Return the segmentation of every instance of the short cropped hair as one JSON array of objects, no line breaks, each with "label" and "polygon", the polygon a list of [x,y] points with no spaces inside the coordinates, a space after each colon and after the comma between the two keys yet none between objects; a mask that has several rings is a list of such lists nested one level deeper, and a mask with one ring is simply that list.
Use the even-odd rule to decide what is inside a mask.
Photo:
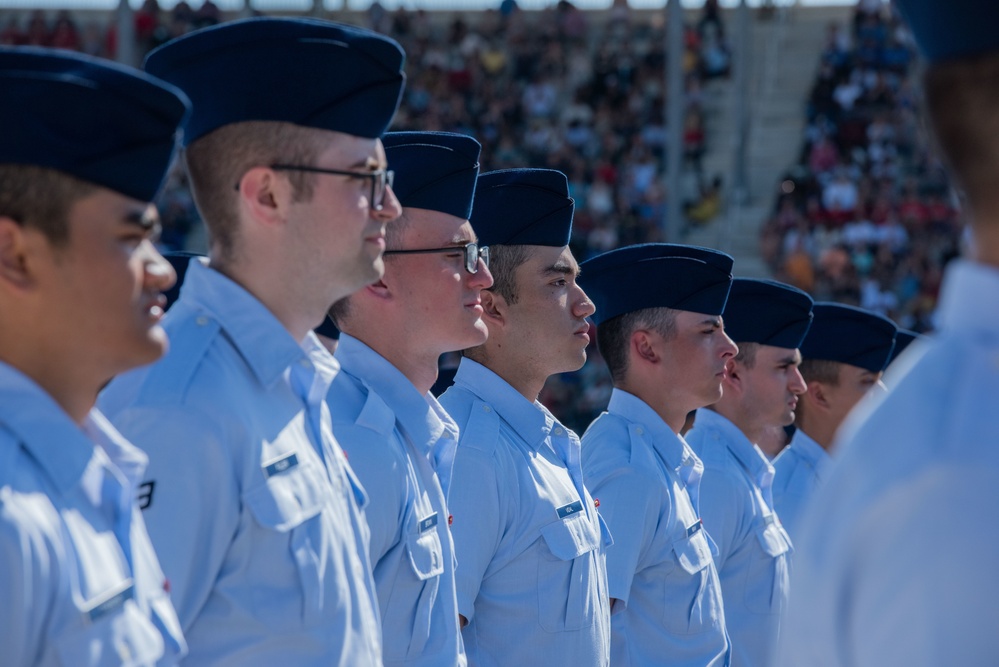
[{"label": "short cropped hair", "polygon": [[814,359],[804,358],[799,366],[799,370],[806,383],[815,381],[832,386],[837,386],[839,383],[839,373],[841,366],[839,362],[821,359]]},{"label": "short cropped hair", "polygon": [[929,65],[924,74],[924,90],[929,120],[937,141],[959,184],[968,196],[973,209],[980,209],[990,212],[999,210],[999,190],[994,183],[999,170],[999,96],[999,53],[990,54]]},{"label": "short cropped hair", "polygon": [[597,328],[597,341],[598,349],[608,366],[614,383],[619,383],[625,380],[628,367],[628,355],[632,334],[641,329],[650,329],[655,331],[666,340],[676,337],[676,323],[677,311],[669,308],[647,308],[623,314],[601,323]]},{"label": "short cropped hair", "polygon": [[740,363],[747,369],[751,369],[755,366],[756,356],[761,344],[753,342],[737,342],[738,352],[733,360]]},{"label": "short cropped hair", "polygon": [[68,215],[75,202],[95,192],[100,187],[57,170],[32,165],[0,164],[0,216],[8,217],[24,227],[38,229],[54,247],[65,247],[69,238]]},{"label": "short cropped hair", "polygon": [[[250,168],[278,163],[312,166],[318,157],[321,145],[316,141],[316,130],[282,122],[250,121],[225,125],[191,143],[185,151],[185,160],[196,205],[209,231],[212,243],[224,257],[233,251],[238,229],[238,194],[236,186]],[[316,175],[305,172],[289,171],[286,174],[293,188],[295,201],[305,202],[311,199]]]},{"label": "short cropped hair", "polygon": [[508,304],[515,304],[520,299],[516,282],[516,270],[531,257],[531,247],[524,245],[496,245],[489,248],[490,257],[489,270],[493,277],[493,284],[489,290],[503,297]]}]

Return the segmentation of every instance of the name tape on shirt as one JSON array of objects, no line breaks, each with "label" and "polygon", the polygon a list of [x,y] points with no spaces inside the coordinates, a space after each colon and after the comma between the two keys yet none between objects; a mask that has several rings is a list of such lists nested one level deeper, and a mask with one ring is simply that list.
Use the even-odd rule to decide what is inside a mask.
[{"label": "name tape on shirt", "polygon": [[686,535],[689,539],[703,528],[703,524],[702,520],[698,519],[698,521],[686,528]]},{"label": "name tape on shirt", "polygon": [[264,467],[264,471],[265,477],[269,478],[274,475],[278,474],[298,465],[298,461],[297,454],[291,453],[269,464]]},{"label": "name tape on shirt", "polygon": [[120,590],[111,593],[110,596],[98,601],[85,611],[87,616],[91,622],[96,622],[101,618],[118,610],[124,606],[125,602],[134,598],[134,584],[130,578]]},{"label": "name tape on shirt", "polygon": [[419,521],[419,529],[420,533],[424,533],[428,531],[437,526],[438,522],[438,515],[436,512]]},{"label": "name tape on shirt", "polygon": [[582,502],[578,500],[574,502],[557,508],[557,514],[560,519],[564,519],[575,514],[583,511],[583,507]]}]

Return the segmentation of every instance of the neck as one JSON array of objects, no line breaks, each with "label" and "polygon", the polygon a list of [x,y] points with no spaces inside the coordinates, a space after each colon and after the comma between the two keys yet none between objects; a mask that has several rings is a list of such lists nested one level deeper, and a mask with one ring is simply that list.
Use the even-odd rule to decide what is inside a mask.
[{"label": "neck", "polygon": [[802,414],[796,421],[795,426],[822,447],[824,450],[829,451],[834,440],[836,432],[838,428],[839,424],[823,423],[820,420],[808,418],[807,414]]},{"label": "neck", "polygon": [[731,404],[725,400],[724,395],[721,400],[710,407],[710,408],[736,425],[751,443],[755,444],[759,442],[764,434],[766,427],[767,426],[755,423],[749,415],[745,415],[737,406]]},{"label": "neck", "polygon": [[490,340],[480,349],[482,353],[473,353],[470,357],[496,374],[509,384],[530,402],[536,401],[549,375],[529,364],[523,363],[512,355],[502,354],[502,347],[489,345]]},{"label": "neck", "polygon": [[302,341],[310,330],[321,323],[330,304],[323,306],[311,306],[305,297],[309,288],[299,289],[290,278],[295,271],[283,271],[264,260],[249,262],[223,262],[213,257],[209,266],[242,287],[260,301],[290,333],[296,341]]},{"label": "neck", "polygon": [[973,243],[968,256],[978,262],[999,268],[999,224],[991,220],[988,224],[980,223],[972,226]]},{"label": "neck", "polygon": [[87,357],[85,353],[77,357],[73,355],[53,353],[54,350],[65,349],[66,346],[52,345],[34,338],[30,341],[20,341],[0,340],[0,361],[16,369],[36,383],[43,390],[66,412],[75,423],[82,425],[95,403],[98,392],[114,373],[98,378],[94,368],[86,362]]},{"label": "neck", "polygon": [[[422,342],[415,337],[405,336],[401,340],[382,337],[371,331],[364,330],[355,332],[344,329],[346,333],[358,339],[385,359],[404,375],[422,395],[426,395],[437,380],[438,370],[438,362],[441,352],[416,348],[405,343],[412,341],[418,343]],[[392,327],[382,327],[383,332]]]},{"label": "neck", "polygon": [[661,418],[674,433],[679,434],[685,422],[686,416],[689,411],[676,407],[676,403],[660,392],[655,391],[654,387],[646,387],[630,378],[615,385],[616,388],[634,395],[645,403]]}]

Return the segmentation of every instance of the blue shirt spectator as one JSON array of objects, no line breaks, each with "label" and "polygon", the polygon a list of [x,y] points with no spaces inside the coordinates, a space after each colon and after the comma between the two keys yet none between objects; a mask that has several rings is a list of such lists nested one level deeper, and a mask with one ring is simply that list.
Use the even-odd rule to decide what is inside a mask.
[{"label": "blue shirt spectator", "polygon": [[463,632],[469,663],[486,667],[511,664],[608,665],[610,640],[605,550],[613,541],[583,484],[579,439],[538,402],[531,403],[500,377],[479,363],[465,357],[461,362],[453,386],[444,393],[440,402],[459,425],[461,433],[448,500],[454,517],[452,528],[459,564],[456,574],[459,613],[469,621]]},{"label": "blue shirt spectator", "polygon": [[688,442],[704,463],[705,473],[701,483],[700,505],[705,527],[717,544],[716,562],[720,573],[727,625],[732,642],[732,665],[757,666],[767,665],[778,636],[781,613],[787,601],[791,543],[774,509],[771,495],[774,469],[764,455],[731,421],[709,409],[698,409],[694,427],[687,435]]},{"label": "blue shirt spectator", "polygon": [[140,442],[150,459],[146,521],[172,587],[177,610],[191,649],[188,665],[271,665],[289,658],[288,645],[294,645],[296,665],[374,665],[382,662],[376,594],[368,556],[368,531],[362,511],[367,499],[332,435],[329,412],[324,400],[338,366],[310,332],[300,346],[272,313],[247,291],[220,273],[196,261],[190,265],[180,297],[164,323],[173,344],[161,363],[119,377],[102,393],[101,404],[122,432]]},{"label": "blue shirt spectator", "polygon": [[465,664],[458,619],[454,579],[454,551],[448,521],[445,485],[450,476],[458,439],[458,427],[431,394],[422,395],[397,368],[358,339],[342,333],[335,356],[342,368],[330,388],[327,401],[332,415],[334,431],[358,477],[363,481],[371,502],[365,512],[370,532],[370,556],[382,615],[385,664],[451,667]]},{"label": "blue shirt spectator", "polygon": [[675,434],[656,412],[637,397],[620,389],[614,389],[607,410],[589,428],[582,438],[583,466],[587,486],[600,501],[600,510],[612,529],[616,541],[607,554],[609,596],[616,600],[611,619],[613,634],[612,665],[728,665],[729,649],[719,577],[711,554],[715,548],[701,521],[698,505],[700,481],[704,466],[680,435]]},{"label": "blue shirt spectator", "polygon": [[12,367],[0,362],[0,561],[0,590],[4,591],[4,603],[0,608],[0,638],[4,664],[37,666],[122,664],[141,665],[173,665],[183,655],[186,647],[169,595],[169,584],[162,574],[134,498],[146,461],[145,456],[122,438],[98,411],[92,411],[81,429],[37,384]]}]

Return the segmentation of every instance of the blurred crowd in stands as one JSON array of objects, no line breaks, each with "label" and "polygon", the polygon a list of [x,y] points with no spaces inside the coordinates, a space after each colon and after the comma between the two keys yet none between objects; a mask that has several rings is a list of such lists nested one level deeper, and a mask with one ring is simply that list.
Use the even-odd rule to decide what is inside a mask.
[{"label": "blurred crowd in stands", "polygon": [[[385,10],[376,2],[366,13],[367,26],[398,39],[407,53],[407,87],[393,129],[445,130],[472,134],[483,144],[482,171],[512,167],[550,167],[566,172],[576,205],[572,248],[578,260],[625,244],[660,240],[667,195],[663,187],[666,143],[666,27],[661,14],[644,13],[639,20],[622,0],[597,20],[564,0],[541,12],[521,12],[513,0],[505,0],[494,10],[456,15],[448,23],[423,10]],[[718,213],[720,181],[704,174],[700,162],[706,146],[703,88],[706,81],[730,75],[731,53],[717,0],[707,0],[697,19],[684,29],[685,114],[682,148],[686,167],[696,185],[685,203],[690,220],[701,223]],[[52,18],[39,9],[26,17],[10,15],[0,36],[0,44],[32,44],[62,47],[114,58],[117,40],[114,18],[78,26],[69,12],[60,11]],[[610,392],[609,378],[595,345],[591,345],[591,360],[582,372],[552,379],[543,398],[564,423],[576,427],[587,424],[603,409]],[[224,20],[217,6],[208,0],[196,11],[185,1],[164,12],[154,0],[147,0],[133,18],[140,55],[181,34]],[[162,247],[174,250],[204,250],[204,231],[179,164],[173,171],[158,201],[163,222]],[[334,12],[328,18],[345,20]]]},{"label": "blurred crowd in stands", "polygon": [[777,277],[812,293],[817,298],[853,304],[888,315],[902,326],[921,332],[930,331],[944,265],[958,254],[963,229],[944,169],[932,150],[915,111],[920,102],[914,56],[905,28],[880,1],[860,0],[849,27],[831,23],[807,104],[807,119],[800,162],[781,183],[772,217],[762,227],[762,253]]}]

